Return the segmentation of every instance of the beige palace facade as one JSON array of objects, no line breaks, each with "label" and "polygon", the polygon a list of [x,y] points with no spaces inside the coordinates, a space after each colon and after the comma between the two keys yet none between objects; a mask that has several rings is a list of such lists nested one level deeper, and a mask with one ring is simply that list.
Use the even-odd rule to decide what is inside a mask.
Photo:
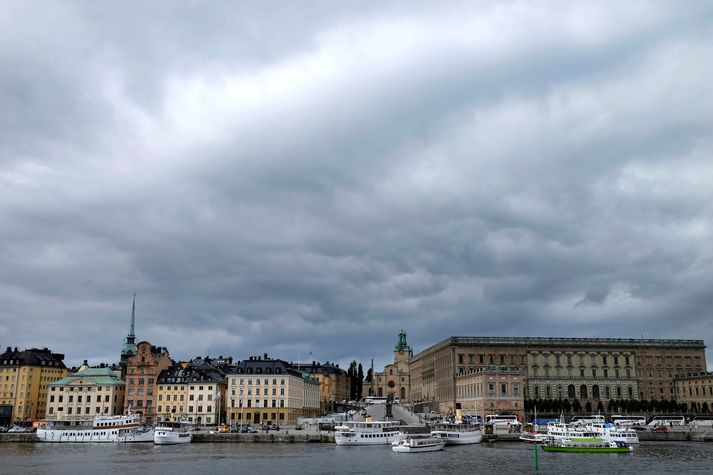
[{"label": "beige palace facade", "polygon": [[605,407],[609,399],[676,399],[673,390],[673,378],[678,374],[705,371],[705,343],[701,340],[666,340],[644,339],[495,337],[452,337],[438,343],[414,356],[410,363],[413,401],[434,405],[442,412],[452,411],[456,402],[456,376],[493,364],[520,367],[525,379],[524,399],[537,399],[578,398],[583,405],[589,401],[594,408],[601,401]]}]

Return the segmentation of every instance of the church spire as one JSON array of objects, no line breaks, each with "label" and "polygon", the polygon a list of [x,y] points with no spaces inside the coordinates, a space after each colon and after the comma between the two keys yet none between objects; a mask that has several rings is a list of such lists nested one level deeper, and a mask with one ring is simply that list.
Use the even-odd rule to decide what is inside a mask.
[{"label": "church spire", "polygon": [[133,343],[135,340],[135,307],[136,295],[134,292],[133,297],[132,308],[131,321],[130,330],[127,339],[131,338]]},{"label": "church spire", "polygon": [[133,297],[130,329],[125,341],[121,355],[123,359],[124,357],[136,355],[137,351],[135,332],[135,306],[136,294],[134,293]]}]

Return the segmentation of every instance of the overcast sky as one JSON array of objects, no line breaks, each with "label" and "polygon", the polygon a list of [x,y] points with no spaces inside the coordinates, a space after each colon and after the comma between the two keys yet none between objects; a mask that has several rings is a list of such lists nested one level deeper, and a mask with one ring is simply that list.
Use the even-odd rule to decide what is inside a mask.
[{"label": "overcast sky", "polygon": [[402,327],[416,353],[449,336],[539,336],[703,339],[713,345],[713,2],[484,2],[374,2],[60,1],[0,1],[0,346],[47,347],[66,354],[67,363],[117,361],[129,324],[132,294],[137,293],[137,339],[168,347],[173,357],[269,354],[281,359],[387,363]]}]

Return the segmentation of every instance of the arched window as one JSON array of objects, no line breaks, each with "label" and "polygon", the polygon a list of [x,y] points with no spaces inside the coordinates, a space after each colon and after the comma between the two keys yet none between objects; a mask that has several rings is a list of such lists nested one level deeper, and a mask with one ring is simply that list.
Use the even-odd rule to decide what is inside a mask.
[{"label": "arched window", "polygon": [[617,397],[619,399],[621,399],[622,395],[621,385],[616,387]]},{"label": "arched window", "polygon": [[534,389],[534,394],[535,398],[539,398],[539,386],[535,386]]},{"label": "arched window", "polygon": [[551,398],[552,394],[551,393],[551,386],[547,385],[546,388],[546,396],[548,399]]},{"label": "arched window", "polygon": [[575,399],[576,397],[575,391],[575,387],[573,384],[569,384],[567,390],[567,397],[570,399]]},{"label": "arched window", "polygon": [[583,385],[580,386],[580,398],[584,400],[588,399],[587,388],[587,386],[583,384]]},{"label": "arched window", "polygon": [[629,386],[628,389],[628,397],[629,399],[633,399],[633,390],[631,386]]},{"label": "arched window", "polygon": [[400,394],[400,398],[402,401],[406,399],[406,392],[405,387],[401,387]]},{"label": "arched window", "polygon": [[600,390],[598,385],[593,385],[592,390],[592,398],[595,399],[600,399]]}]

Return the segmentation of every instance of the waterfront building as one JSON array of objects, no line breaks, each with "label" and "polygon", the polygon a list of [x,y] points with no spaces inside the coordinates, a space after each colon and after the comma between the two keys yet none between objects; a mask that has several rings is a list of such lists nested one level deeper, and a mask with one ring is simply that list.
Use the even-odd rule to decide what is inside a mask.
[{"label": "waterfront building", "polygon": [[678,376],[674,378],[674,384],[676,399],[679,404],[685,404],[687,410],[691,413],[702,414],[708,414],[713,413],[713,372],[696,372]]},{"label": "waterfront building", "polygon": [[489,414],[515,414],[519,416],[524,416],[524,392],[525,382],[524,371],[518,366],[489,365],[457,374],[455,379],[456,391],[456,408],[459,403],[462,411],[467,414],[483,416]]},{"label": "waterfront building", "polygon": [[65,355],[53,352],[46,348],[41,349],[33,348],[21,351],[16,348],[7,347],[6,351],[0,355],[0,414],[3,414],[6,421],[0,421],[6,424],[18,421],[27,421],[44,418],[46,414],[47,390],[49,384],[66,376],[67,369],[63,361]]},{"label": "waterfront building", "polygon": [[135,354],[126,356],[123,360],[123,366],[125,374],[126,388],[124,407],[124,413],[134,412],[142,414],[148,423],[155,419],[157,396],[157,383],[158,375],[164,370],[169,368],[173,363],[169,355],[168,348],[155,346],[145,340],[136,345],[137,349]]},{"label": "waterfront building", "polygon": [[278,424],[295,422],[298,417],[314,417],[320,414],[320,384],[314,376],[295,368],[289,363],[283,360],[270,358],[265,354],[261,356],[253,356],[238,362],[227,370],[226,376],[227,380],[226,407],[227,423],[250,423],[273,422]]},{"label": "waterfront building", "polygon": [[346,403],[349,399],[350,389],[350,382],[346,371],[340,368],[338,364],[328,362],[324,363],[313,361],[311,364],[302,364],[294,365],[295,369],[300,370],[313,376],[320,384],[320,407],[323,412],[333,412],[339,410],[341,405]]},{"label": "waterfront building", "polygon": [[221,423],[224,419],[224,406],[226,386],[225,376],[214,361],[209,358],[198,357],[188,362],[178,363],[161,372],[158,377],[156,416],[158,421],[173,420],[186,420],[195,425],[212,425]]},{"label": "waterfront building", "polygon": [[411,346],[408,345],[405,331],[401,330],[399,334],[397,343],[394,348],[393,355],[393,363],[387,364],[384,368],[384,372],[377,372],[373,374],[370,384],[365,384],[364,390],[369,392],[363,396],[373,395],[379,397],[385,397],[390,396],[403,402],[408,402],[412,401],[412,386],[410,366],[413,353]]},{"label": "waterfront building", "polygon": [[701,340],[577,338],[494,337],[450,337],[412,357],[410,367],[413,399],[444,412],[452,411],[456,401],[455,382],[457,375],[493,364],[519,367],[523,372],[526,383],[524,399],[578,399],[583,407],[588,402],[595,408],[601,403],[605,407],[610,399],[675,399],[672,379],[678,374],[695,371],[705,371],[705,343]]},{"label": "waterfront building", "polygon": [[99,415],[111,416],[116,415],[121,415],[123,411],[125,384],[111,367],[104,365],[97,367],[89,367],[86,362],[75,372],[69,374],[63,378],[48,384],[47,407],[47,419],[85,419],[90,420]]}]

